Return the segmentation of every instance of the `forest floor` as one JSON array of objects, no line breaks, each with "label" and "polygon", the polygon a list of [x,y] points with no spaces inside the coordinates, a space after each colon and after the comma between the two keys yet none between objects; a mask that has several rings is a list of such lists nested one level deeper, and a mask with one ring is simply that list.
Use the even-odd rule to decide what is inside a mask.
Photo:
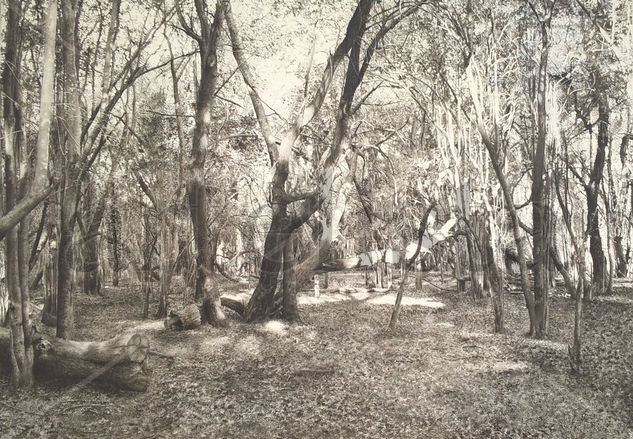
[{"label": "forest floor", "polygon": [[348,287],[313,298],[308,291],[300,296],[303,324],[290,326],[278,321],[255,325],[242,324],[233,318],[229,328],[219,329],[206,326],[194,331],[174,332],[164,330],[162,320],[139,320],[141,296],[124,288],[106,287],[104,297],[79,296],[76,301],[77,339],[105,339],[132,329],[149,335],[154,350],[175,355],[173,360],[155,357],[149,359],[153,380],[148,392],[140,394],[90,387],[80,389],[47,383],[23,393],[11,394],[5,377],[0,378],[0,437],[127,437],[294,438],[633,438],[633,285],[616,284],[615,294],[585,306],[584,335],[584,371],[580,376],[569,373],[567,348],[573,326],[573,304],[569,298],[554,296],[551,301],[549,339],[536,340],[525,337],[527,317],[520,294],[508,294],[506,302],[506,334],[492,334],[493,314],[488,299],[474,303],[469,297],[455,293],[453,283],[441,283],[438,274],[427,274],[427,279],[442,288],[427,284],[419,291],[408,289],[398,328],[393,334],[385,330],[393,305],[393,293],[364,292],[362,273],[331,275],[330,285]]}]

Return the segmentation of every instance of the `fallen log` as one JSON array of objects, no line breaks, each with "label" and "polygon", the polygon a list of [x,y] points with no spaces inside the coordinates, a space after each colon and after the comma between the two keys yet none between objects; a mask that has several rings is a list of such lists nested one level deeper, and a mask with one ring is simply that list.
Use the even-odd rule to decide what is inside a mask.
[{"label": "fallen log", "polygon": [[234,311],[240,315],[242,317],[245,313],[246,307],[244,303],[240,301],[232,299],[225,297],[221,297],[221,305]]},{"label": "fallen log", "polygon": [[46,340],[58,355],[70,358],[74,358],[100,364],[106,364],[116,360],[116,363],[124,362],[143,363],[147,357],[149,349],[149,338],[137,334],[123,334],[123,335],[99,342],[87,341],[89,342],[68,340],[56,338],[47,338]]},{"label": "fallen log", "polygon": [[[37,337],[34,341],[34,371],[38,379],[46,380],[53,379],[60,379],[67,382],[86,384],[92,382],[110,385],[121,389],[137,391],[145,391],[149,385],[150,378],[145,371],[145,361],[149,353],[149,341],[147,337],[136,334],[125,334],[102,342],[81,342],[48,337]],[[10,334],[8,330],[0,327],[0,370],[5,373],[10,373],[10,364],[6,362],[10,357]]]},{"label": "fallen log", "polygon": [[[48,340],[42,339],[35,347],[34,373],[37,378],[43,380],[57,379],[82,385],[88,384],[92,382],[113,386],[120,389],[141,392],[146,391],[150,383],[150,378],[144,369],[143,364],[136,362],[124,362],[127,355],[123,354],[114,358],[106,364],[98,364],[82,359],[77,356],[68,356],[68,350],[63,354],[57,351],[55,347]],[[57,347],[61,345],[56,342]]]}]

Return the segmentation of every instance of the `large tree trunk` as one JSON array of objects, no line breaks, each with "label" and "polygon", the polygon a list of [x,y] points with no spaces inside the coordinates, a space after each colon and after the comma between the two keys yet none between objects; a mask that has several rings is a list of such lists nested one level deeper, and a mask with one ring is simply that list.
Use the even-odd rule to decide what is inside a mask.
[{"label": "large tree trunk", "polygon": [[244,316],[246,321],[250,321],[263,320],[270,317],[274,311],[274,297],[277,286],[278,275],[282,265],[283,255],[283,250],[288,239],[288,230],[286,208],[286,204],[278,204],[273,207],[274,211],[270,227],[266,236],[264,247],[264,255],[262,259],[260,273],[259,281],[250,299]]},{"label": "large tree trunk", "polygon": [[283,251],[283,300],[282,307],[283,316],[286,320],[293,321],[299,321],[300,319],[296,296],[297,292],[297,286],[295,274],[295,243],[296,237],[292,232],[287,241]]},{"label": "large tree trunk", "polygon": [[[233,44],[233,52],[245,82],[252,88],[251,95],[258,119],[267,143],[271,160],[275,167],[271,190],[271,195],[273,208],[271,224],[265,242],[265,250],[262,262],[260,280],[248,304],[245,317],[248,321],[266,319],[274,309],[273,304],[278,275],[281,268],[282,254],[289,234],[306,221],[318,209],[320,202],[316,194],[302,198],[304,201],[299,215],[289,218],[286,211],[288,203],[293,201],[286,192],[285,188],[293,146],[299,136],[300,130],[312,120],[320,110],[332,82],[334,73],[351,49],[350,59],[359,60],[361,37],[364,34],[369,13],[373,6],[373,0],[361,0],[348,24],[345,36],[334,52],[329,58],[317,91],[309,104],[304,107],[295,120],[287,129],[279,146],[273,140],[268,128],[268,123],[250,71],[245,61],[236,27],[230,9],[230,2],[224,2],[227,8],[227,20]],[[376,45],[368,49],[362,68],[359,63],[352,65],[346,75],[362,78]],[[334,148],[325,159],[324,168],[332,171],[340,153],[341,141],[334,140]],[[347,82],[342,95],[352,97],[361,81]],[[344,116],[348,118],[350,114],[351,99],[344,104],[347,111]],[[329,190],[331,180],[326,176],[324,180],[325,191]],[[337,128],[337,133],[343,137],[347,133]],[[343,119],[338,118],[337,123]]]}]

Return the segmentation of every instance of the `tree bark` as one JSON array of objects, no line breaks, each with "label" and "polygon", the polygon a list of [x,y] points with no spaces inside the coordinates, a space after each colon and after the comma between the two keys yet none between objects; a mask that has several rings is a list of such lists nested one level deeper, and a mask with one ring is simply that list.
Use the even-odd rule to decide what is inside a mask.
[{"label": "tree bark", "polygon": [[60,196],[60,230],[58,246],[58,272],[57,336],[64,339],[71,338],[74,325],[73,297],[75,286],[73,282],[74,260],[73,241],[80,181],[79,156],[79,141],[82,133],[78,75],[77,70],[77,45],[76,30],[77,24],[76,9],[77,5],[76,0],[62,0],[61,38],[62,42],[63,74],[62,80],[65,98],[63,115],[65,120],[64,127],[65,136],[63,144],[64,152],[63,186]]},{"label": "tree bark", "polygon": [[297,286],[295,274],[295,263],[296,259],[295,254],[295,243],[296,237],[292,234],[287,241],[283,251],[283,295],[282,314],[285,319],[293,322],[300,321],[300,316],[296,297],[297,291]]},{"label": "tree bark", "polygon": [[[100,294],[101,290],[100,264],[99,257],[100,253],[99,248],[99,243],[100,231],[109,196],[113,188],[113,183],[111,177],[103,189],[103,192],[94,210],[90,209],[90,202],[86,199],[87,208],[85,212],[85,218],[90,218],[90,222],[84,237],[83,253],[84,263],[84,292],[88,294]],[[88,182],[89,187],[95,184],[92,182]],[[94,192],[88,196],[95,195]]]},{"label": "tree bark", "polygon": [[123,264],[121,258],[122,254],[121,233],[121,216],[116,204],[116,197],[113,197],[110,208],[108,228],[108,239],[110,251],[110,255],[113,277],[113,286],[119,286],[119,279]]},{"label": "tree bark", "polygon": [[418,231],[418,243],[415,251],[411,258],[408,259],[405,263],[404,272],[396,297],[396,299],[389,323],[389,330],[394,330],[397,324],[401,306],[401,302],[403,297],[404,289],[408,279],[408,275],[411,267],[415,262],[420,252],[424,234],[426,230],[429,216],[431,212],[435,207],[436,203],[432,202],[426,209],[421,219]]},{"label": "tree bark", "polygon": [[[202,321],[220,326],[225,325],[225,317],[221,307],[219,294],[215,294],[204,287],[206,280],[203,270],[213,271],[213,261],[211,253],[211,245],[207,221],[208,209],[204,165],[209,146],[218,76],[217,52],[223,26],[225,7],[219,0],[216,7],[213,23],[209,23],[202,2],[196,3],[201,32],[197,39],[200,52],[201,70],[200,82],[197,93],[195,122],[191,153],[192,161],[189,180],[187,186],[187,192],[197,254],[196,259],[198,270],[196,290],[203,292]],[[186,26],[185,21],[177,5],[181,21]]]},{"label": "tree bark", "polygon": [[587,209],[587,227],[589,235],[589,249],[592,260],[592,283],[591,288],[585,290],[584,300],[592,301],[594,293],[600,294],[604,291],[606,280],[606,260],[602,246],[602,240],[600,234],[599,199],[607,149],[609,141],[608,135],[610,110],[608,104],[608,98],[604,92],[600,92],[598,99],[598,129],[597,148],[590,180],[586,187]]},{"label": "tree bark", "polygon": [[530,324],[529,334],[534,335],[536,331],[535,306],[535,299],[530,286],[527,259],[523,242],[525,238],[522,234],[519,217],[514,204],[513,193],[506,179],[495,144],[491,140],[486,131],[482,125],[478,125],[479,132],[486,147],[496,176],[500,184],[505,201],[507,210],[511,220],[513,235],[515,243],[517,247],[517,256],[520,272],[521,285],[528,313]]},{"label": "tree bark", "polygon": [[[94,381],[98,383],[112,385],[124,390],[146,391],[150,382],[150,377],[144,372],[144,364],[149,351],[149,341],[146,337],[136,334],[126,334],[103,342],[78,342],[55,338],[44,337],[34,343],[35,349],[34,366],[35,376],[41,380],[59,379],[82,385],[88,382]],[[9,332],[0,327],[0,369],[5,372],[10,370],[12,365],[3,360],[8,357],[7,350],[11,344],[11,336]]]},{"label": "tree bark", "polygon": [[537,105],[537,136],[536,147],[532,159],[532,197],[533,245],[533,267],[535,304],[534,309],[534,335],[538,338],[544,337],[547,330],[548,267],[549,257],[549,236],[547,220],[548,198],[546,187],[547,169],[547,118],[546,97],[548,85],[547,68],[548,68],[549,48],[548,33],[551,20],[551,10],[546,12],[546,17],[541,22],[541,32],[542,44],[538,74]]}]

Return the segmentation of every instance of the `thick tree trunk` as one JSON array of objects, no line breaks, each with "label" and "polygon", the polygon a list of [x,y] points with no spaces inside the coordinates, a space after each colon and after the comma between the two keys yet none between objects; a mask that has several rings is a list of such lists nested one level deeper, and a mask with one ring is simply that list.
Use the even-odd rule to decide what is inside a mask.
[{"label": "thick tree trunk", "polygon": [[476,300],[484,297],[485,283],[486,278],[485,273],[485,262],[482,253],[476,247],[474,241],[480,242],[484,242],[486,234],[485,227],[486,218],[482,217],[479,212],[475,212],[469,215],[469,219],[472,230],[466,234],[466,240],[468,255],[469,266],[470,270],[471,292],[472,297]]},{"label": "thick tree trunk", "polygon": [[297,293],[297,286],[295,274],[295,242],[296,238],[291,231],[291,235],[287,240],[286,244],[283,251],[283,291],[282,314],[285,319],[291,321],[299,321],[300,319],[296,295]]},{"label": "thick tree trunk", "polygon": [[[271,163],[276,166],[271,187],[273,210],[271,224],[265,242],[265,253],[262,261],[260,280],[248,305],[245,315],[247,321],[266,319],[273,312],[275,291],[279,272],[281,268],[282,254],[289,234],[306,221],[318,208],[321,202],[316,195],[305,197],[300,214],[290,219],[286,212],[286,205],[291,201],[285,191],[292,150],[302,127],[308,124],[320,110],[332,82],[334,73],[350,52],[350,67],[345,77],[353,77],[354,81],[346,81],[338,112],[343,111],[342,117],[337,117],[336,135],[342,139],[347,137],[346,130],[340,128],[337,123],[348,118],[351,113],[352,98],[363,76],[376,46],[371,44],[362,65],[358,62],[362,38],[370,12],[373,6],[373,0],[360,0],[348,25],[345,36],[328,60],[317,91],[312,99],[302,110],[295,120],[286,130],[281,143],[277,146],[267,128],[268,123],[249,68],[243,57],[241,44],[231,12],[229,2],[225,2],[227,6],[227,20],[233,44],[233,52],[245,82],[252,88],[251,97],[268,146]],[[343,141],[334,139],[333,148],[325,159],[323,165],[325,170],[333,173]],[[326,175],[320,193],[330,191],[332,178]]]},{"label": "thick tree trunk", "polygon": [[56,355],[90,362],[98,364],[107,364],[113,362],[117,363],[124,362],[143,363],[148,355],[149,347],[149,339],[145,336],[137,334],[125,334],[103,341],[98,342],[90,341],[74,341],[57,338],[44,338],[43,342],[47,344],[47,349],[54,351]]},{"label": "thick tree trunk", "polygon": [[286,205],[277,205],[273,214],[269,230],[266,236],[264,247],[264,255],[261,263],[260,276],[259,281],[248,304],[245,315],[245,321],[265,320],[274,312],[274,297],[277,286],[278,276],[282,266],[283,254],[283,250],[288,239],[288,230],[286,209]]}]

